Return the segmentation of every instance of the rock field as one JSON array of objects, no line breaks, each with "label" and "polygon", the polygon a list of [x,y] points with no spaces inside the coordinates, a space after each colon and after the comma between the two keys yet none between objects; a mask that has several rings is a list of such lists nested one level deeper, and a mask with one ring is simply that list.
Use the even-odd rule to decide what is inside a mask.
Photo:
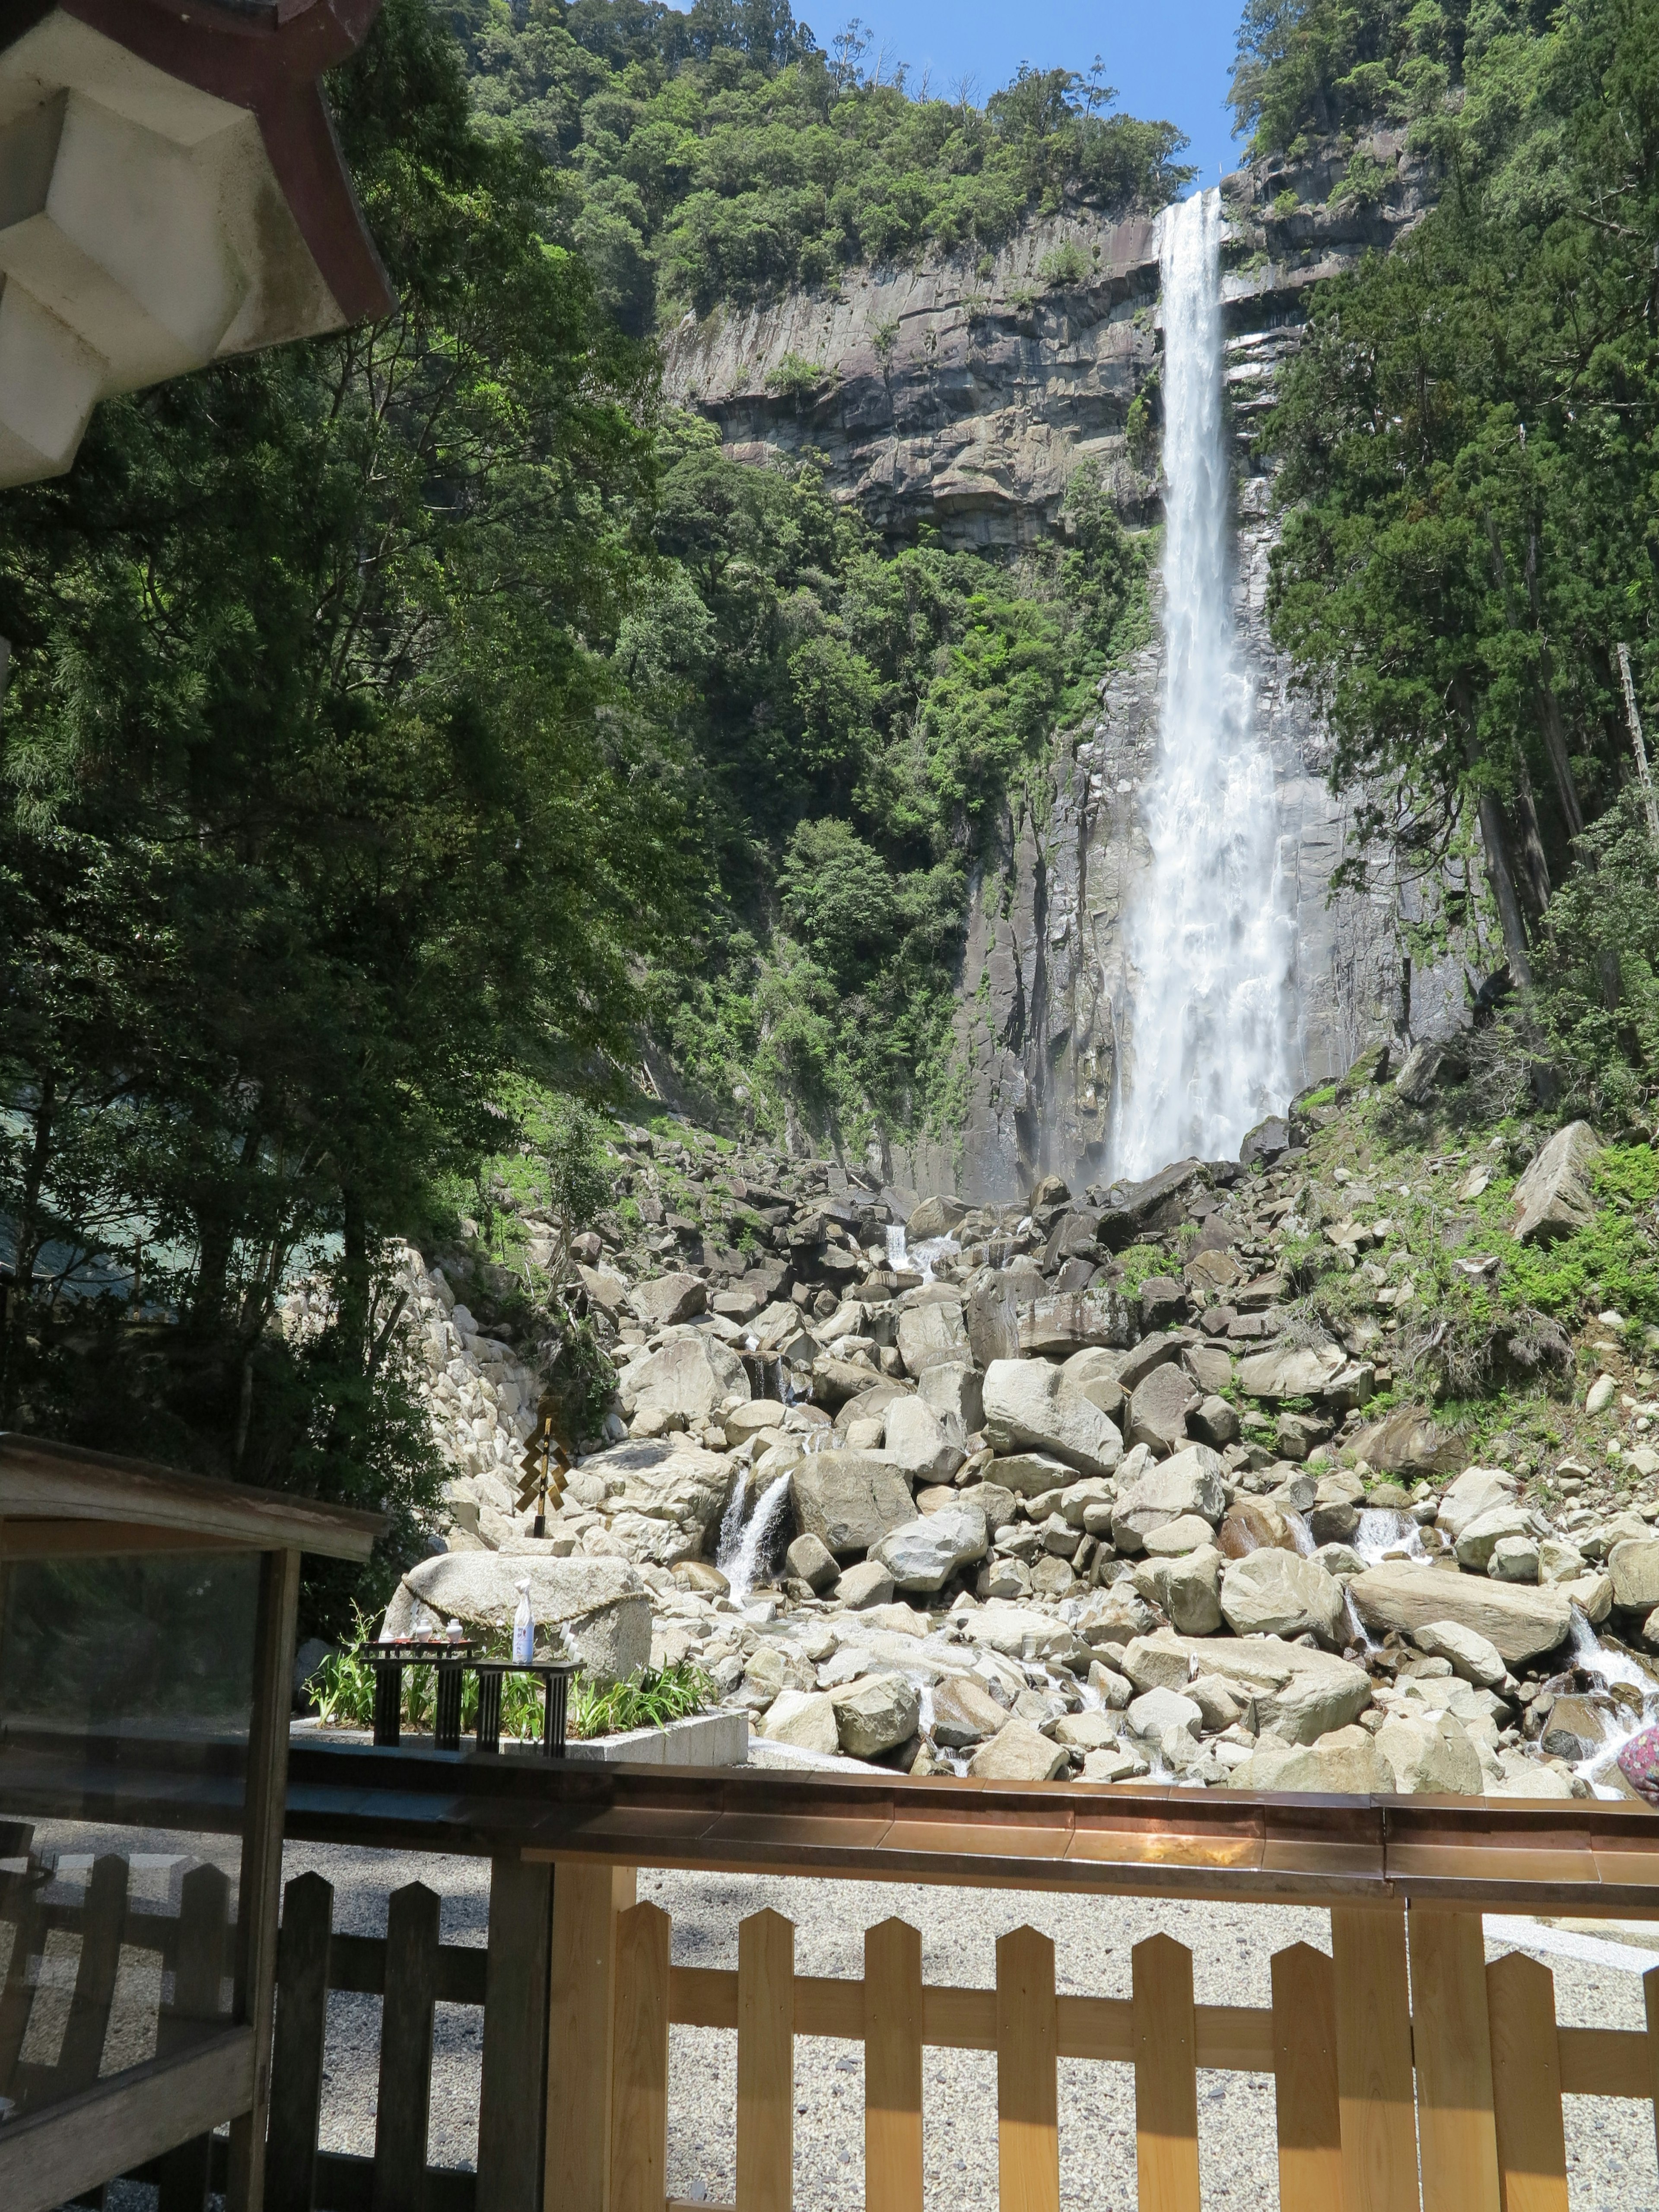
[{"label": "rock field", "polygon": [[[1312,1129],[1292,1120],[1252,1132],[1240,1163],[1179,1162],[1143,1184],[1075,1193],[1050,1176],[1018,1207],[893,1191],[831,1162],[763,1158],[691,1130],[622,1132],[618,1210],[579,1241],[580,1297],[617,1369],[616,1400],[539,1539],[513,1503],[517,1465],[543,1387],[532,1361],[458,1302],[450,1278],[484,1285],[501,1269],[408,1255],[409,1327],[429,1374],[433,1423],[452,1469],[441,1547],[404,1577],[386,1626],[421,1631],[446,1618],[504,1627],[527,1576],[537,1610],[600,1677],[690,1659],[750,1719],[759,1757],[781,1765],[849,1759],[928,1773],[1326,1791],[1431,1791],[1557,1798],[1622,1789],[1610,1753],[1659,1701],[1659,1454],[1642,1441],[1656,1415],[1622,1346],[1609,1342],[1584,1410],[1630,1432],[1614,1466],[1565,1454],[1546,1469],[1517,1451],[1484,1464],[1419,1407],[1366,1408],[1391,1380],[1392,1319],[1365,1319],[1336,1339],[1310,1322],[1280,1260],[1312,1234],[1352,1270],[1389,1247],[1388,1194],[1324,1164]],[[1515,1234],[1544,1238],[1583,1216],[1597,1140],[1579,1123],[1543,1145],[1514,1190]],[[1425,1079],[1414,1054],[1391,1080],[1404,1097]]]}]

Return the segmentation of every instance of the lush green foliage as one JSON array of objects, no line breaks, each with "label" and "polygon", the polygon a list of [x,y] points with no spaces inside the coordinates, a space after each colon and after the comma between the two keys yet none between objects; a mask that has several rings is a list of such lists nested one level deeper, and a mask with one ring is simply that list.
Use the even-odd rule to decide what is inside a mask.
[{"label": "lush green foliage", "polygon": [[[647,363],[606,322],[580,261],[542,240],[543,172],[534,155],[474,131],[455,55],[419,0],[392,0],[368,45],[333,87],[339,128],[402,304],[386,324],[216,369],[102,408],[70,477],[9,497],[0,518],[0,622],[14,647],[0,763],[0,1090],[13,1109],[0,1136],[0,1206],[16,1234],[18,1277],[50,1276],[46,1297],[15,1304],[5,1348],[4,1414],[125,1444],[372,1503],[397,1486],[388,1454],[420,1492],[432,1478],[414,1418],[397,1412],[377,1288],[387,1237],[408,1226],[434,1174],[494,1147],[495,1091],[515,1066],[574,1066],[629,1045],[637,1001],[631,979],[676,878],[668,795],[639,727],[611,709],[618,680],[607,654],[637,562],[634,526],[651,481]],[[61,1291],[91,1249],[131,1254],[148,1297],[183,1319],[167,1349]],[[335,1320],[320,1341],[293,1346],[270,1324],[283,1278],[310,1261],[332,1276]],[[55,1395],[54,1345],[101,1330],[105,1385],[78,1408]]]},{"label": "lush green foliage", "polygon": [[1144,634],[1146,543],[1126,535],[1091,469],[1073,483],[1070,544],[1007,567],[932,543],[884,554],[855,514],[835,506],[813,465],[757,469],[726,460],[710,427],[683,417],[665,425],[656,536],[669,566],[623,626],[617,653],[640,699],[673,731],[696,775],[689,795],[708,860],[698,926],[677,959],[659,969],[658,1027],[684,1079],[718,1118],[738,1103],[775,1130],[792,1110],[839,1117],[846,1137],[872,1109],[906,1121],[944,1114],[950,1097],[949,975],[961,928],[968,855],[1018,780],[1044,756],[1052,732],[1085,712],[1100,671]]},{"label": "lush green foliage", "polygon": [[568,232],[592,264],[604,295],[626,327],[642,331],[656,313],[743,301],[785,284],[830,282],[846,264],[1001,243],[1029,211],[1077,201],[1116,208],[1162,205],[1189,173],[1173,162],[1184,141],[1172,126],[1106,113],[1115,96],[1094,74],[1027,69],[980,109],[965,99],[911,98],[902,71],[865,70],[869,38],[854,25],[825,55],[782,0],[701,0],[686,14],[641,0],[461,0],[450,11],[467,46],[480,111],[507,130],[527,134],[568,176]]},{"label": "lush green foliage", "polygon": [[690,1717],[717,1700],[711,1678],[689,1661],[662,1669],[646,1668],[635,1678],[600,1688],[579,1677],[570,1706],[568,1734],[574,1739],[586,1739],[648,1727],[665,1727],[669,1722]]},{"label": "lush green foliage", "polygon": [[1438,112],[1449,91],[1461,85],[1466,44],[1479,40],[1498,11],[1470,9],[1467,0],[1244,0],[1231,98],[1240,128],[1251,131],[1251,152],[1301,154],[1313,137],[1328,136],[1378,121],[1415,121]]},{"label": "lush green foliage", "polygon": [[[1435,866],[1468,853],[1478,820],[1511,968],[1520,980],[1535,965],[1553,890],[1569,869],[1571,839],[1612,804],[1631,762],[1613,647],[1628,640],[1645,701],[1655,675],[1654,476],[1659,393],[1650,310],[1651,274],[1659,245],[1659,11],[1650,0],[1592,0],[1537,30],[1525,13],[1495,5],[1473,21],[1462,59],[1467,95],[1437,126],[1447,187],[1439,206],[1389,254],[1322,291],[1269,430],[1289,510],[1270,599],[1274,633],[1332,720],[1337,781],[1371,794],[1364,823]],[[1564,1008],[1559,1018],[1589,1042],[1582,1019]],[[1583,908],[1576,904],[1560,927],[1579,931]]]}]

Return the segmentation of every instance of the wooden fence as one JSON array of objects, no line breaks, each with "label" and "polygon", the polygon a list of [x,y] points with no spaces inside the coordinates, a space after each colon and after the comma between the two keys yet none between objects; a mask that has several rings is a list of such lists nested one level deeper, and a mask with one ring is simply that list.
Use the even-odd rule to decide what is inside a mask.
[{"label": "wooden fence", "polygon": [[1333,1908],[1331,1954],[1299,1943],[1273,1956],[1270,2009],[1195,2004],[1191,1952],[1164,1934],[1135,1946],[1128,1999],[1056,1994],[1052,1941],[1026,1926],[998,1942],[994,1990],[925,1985],[919,1931],[894,1918],[866,1931],[861,1981],[797,1976],[793,1923],[768,1910],[742,1923],[736,1972],[673,1966],[669,1915],[632,1897],[628,1870],[561,1863],[555,1894],[547,2203],[581,2212],[680,2212],[666,2197],[668,2036],[673,2024],[736,2033],[736,2212],[787,2212],[793,2195],[793,2038],[801,2034],[863,2044],[867,2212],[922,2212],[923,2190],[922,2051],[932,2046],[995,2054],[1000,2212],[1056,2212],[1060,2202],[1058,2061],[1076,2058],[1133,2067],[1139,2212],[1199,2212],[1198,2069],[1271,2074],[1275,2079],[1280,2212],[1567,2212],[1564,2094],[1659,2098],[1659,1965],[1646,1976],[1647,2032],[1557,2027],[1550,1970],[1518,1952],[1486,1966],[1480,1914],[1439,1906]]},{"label": "wooden fence", "polygon": [[[444,1944],[439,1939],[440,1898],[419,1882],[392,1893],[385,1938],[334,1932],[332,1885],[313,1874],[287,1884],[280,1936],[264,2201],[269,2212],[534,2212],[540,2201],[550,1875],[511,1854],[493,1861],[488,1946]],[[41,1874],[0,1875],[0,1929],[11,1923],[9,1954],[0,1991],[0,2091],[27,2111],[89,2088],[109,2068],[111,2019],[119,2008],[129,2038],[163,2056],[204,2032],[228,2026],[233,1925],[230,1883],[216,1865],[195,1866],[182,1877],[177,1914],[132,1904],[127,1859],[108,1853],[95,1859],[79,1899],[46,1904]],[[329,1993],[372,1994],[382,1998],[374,2149],[372,2157],[319,2149]],[[427,2166],[436,2003],[477,2007],[484,2013],[477,2172]],[[210,2189],[225,2185],[228,2140],[203,2136],[129,2176],[159,2185],[158,2212],[203,2212]],[[52,1936],[73,1956],[73,1980],[58,2050],[49,2064],[21,2058],[40,1993],[58,1984],[46,1960]],[[133,2017],[134,1965],[157,1999],[149,2034]],[[30,1832],[14,1828],[3,1856],[24,1856]]]}]

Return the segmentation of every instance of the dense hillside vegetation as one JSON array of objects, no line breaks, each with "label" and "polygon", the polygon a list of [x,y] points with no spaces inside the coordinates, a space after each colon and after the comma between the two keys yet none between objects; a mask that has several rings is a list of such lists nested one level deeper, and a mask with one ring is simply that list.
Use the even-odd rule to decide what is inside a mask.
[{"label": "dense hillside vegetation", "polygon": [[1552,15],[1516,7],[1347,10],[1311,0],[1301,8],[1252,9],[1238,97],[1263,144],[1285,147],[1310,126],[1360,113],[1403,126],[1433,154],[1444,183],[1437,206],[1391,253],[1323,288],[1267,434],[1287,517],[1273,588],[1273,628],[1332,720],[1340,782],[1368,790],[1376,829],[1429,864],[1468,848],[1477,825],[1529,1054],[1589,1109],[1632,1110],[1651,1089],[1659,913],[1617,651],[1625,643],[1650,726],[1659,672],[1655,491],[1659,374],[1653,271],[1659,264],[1659,10],[1640,0],[1600,0]]}]

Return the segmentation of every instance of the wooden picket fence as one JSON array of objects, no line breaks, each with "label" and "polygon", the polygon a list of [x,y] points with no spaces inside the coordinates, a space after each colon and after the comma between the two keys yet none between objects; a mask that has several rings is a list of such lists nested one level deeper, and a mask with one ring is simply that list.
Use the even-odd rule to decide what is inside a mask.
[{"label": "wooden picket fence", "polygon": [[[335,1932],[332,1887],[319,1875],[299,1875],[286,1886],[280,1937],[264,2202],[269,2212],[533,2212],[540,2201],[550,1874],[509,1855],[493,1863],[488,1946],[447,1945],[439,1941],[439,1896],[419,1882],[392,1893],[384,1938]],[[0,1919],[14,1929],[0,2002],[0,2090],[29,2109],[90,2087],[100,2077],[120,1973],[132,1974],[134,1954],[151,1960],[173,1983],[155,2021],[155,2051],[163,2055],[192,2034],[228,2024],[233,1923],[229,1881],[216,1866],[198,1865],[182,1876],[178,1914],[132,1906],[127,1860],[113,1853],[96,1858],[79,1900],[45,1904],[40,1881],[0,1875]],[[381,1997],[376,2131],[372,2157],[319,2148],[329,1993],[368,1994]],[[436,2003],[477,2007],[484,2012],[477,2172],[427,2165]],[[158,2212],[204,2212],[209,2190],[225,2185],[228,2141],[203,2136],[129,2176],[159,2185]],[[58,2055],[49,2066],[21,2059],[39,1991],[52,1984],[44,1961],[53,1935],[77,1945],[72,1995]],[[11,1837],[6,1856],[24,1856],[29,1836]]]},{"label": "wooden picket fence", "polygon": [[[1659,2090],[1659,1965],[1645,1977],[1648,2032],[1558,2027],[1550,1970],[1518,1952],[1487,1966],[1479,1913],[1435,1907],[1332,1909],[1330,1954],[1301,1942],[1273,1956],[1271,2009],[1195,2004],[1191,1952],[1164,1934],[1135,1946],[1128,1999],[1057,1994],[1053,1942],[1026,1926],[998,1942],[994,1990],[924,1984],[920,1932],[895,1918],[866,1931],[862,1980],[797,1976],[793,1923],[769,1910],[742,1922],[736,1972],[672,1966],[670,1916],[652,1904],[630,1902],[627,1871],[561,1863],[556,1887],[551,2069],[559,2091],[548,2112],[548,2203],[582,2212],[682,2212],[667,2196],[669,2030],[678,2024],[737,2033],[736,2212],[787,2212],[793,2200],[793,2038],[801,2034],[863,2044],[866,2212],[921,2212],[923,2196],[922,2051],[932,2046],[995,2054],[1000,2212],[1059,2212],[1059,2060],[1069,2057],[1133,2067],[1139,2212],[1200,2212],[1197,2073],[1203,2068],[1275,2077],[1280,2212],[1567,2212],[1564,2094],[1655,2098]],[[608,2033],[594,2010],[609,2001]]]}]

